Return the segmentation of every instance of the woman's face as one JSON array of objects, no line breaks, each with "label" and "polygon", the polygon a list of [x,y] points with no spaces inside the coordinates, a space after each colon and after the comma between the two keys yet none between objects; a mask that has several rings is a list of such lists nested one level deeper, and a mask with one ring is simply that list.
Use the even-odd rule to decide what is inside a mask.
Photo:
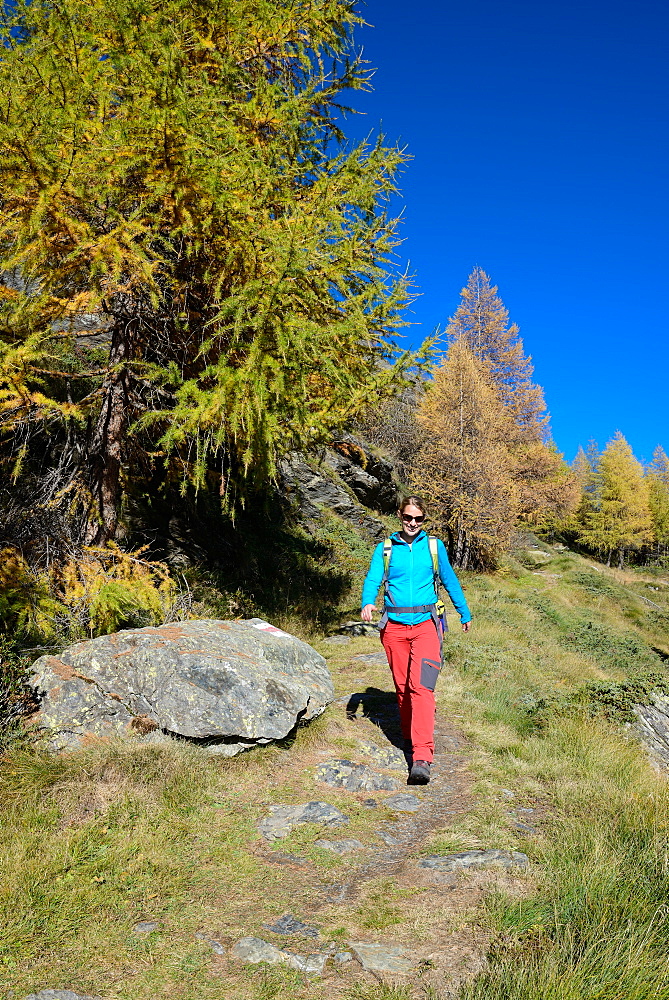
[{"label": "woman's face", "polygon": [[402,522],[402,534],[409,540],[415,538],[421,531],[424,518],[424,513],[416,506],[412,504],[408,504],[403,510],[398,512]]}]

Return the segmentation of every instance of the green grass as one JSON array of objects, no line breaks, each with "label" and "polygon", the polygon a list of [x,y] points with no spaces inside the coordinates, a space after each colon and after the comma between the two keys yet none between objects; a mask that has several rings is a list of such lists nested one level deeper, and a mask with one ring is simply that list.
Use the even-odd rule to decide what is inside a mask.
[{"label": "green grass", "polygon": [[[461,1000],[669,1000],[669,786],[625,727],[632,704],[669,685],[669,587],[651,573],[608,570],[570,553],[559,553],[539,576],[512,560],[495,576],[460,575],[475,617],[472,632],[463,636],[453,615],[438,692],[439,711],[461,726],[469,741],[461,751],[476,778],[471,808],[435,834],[421,849],[428,854],[485,846],[525,851],[531,860],[530,874],[490,883],[480,911],[457,921],[485,924],[494,934],[487,970],[462,988]],[[382,814],[314,781],[313,770],[323,758],[353,756],[359,738],[375,731],[332,710],[281,744],[226,762],[188,745],[97,744],[80,752],[55,756],[21,742],[7,745],[0,777],[0,979],[20,997],[43,988],[68,989],[116,1000],[221,1000],[325,1000],[334,981],[343,1000],[445,1000],[420,974],[407,984],[352,982],[342,970],[319,983],[290,970],[217,966],[196,930],[220,936],[226,946],[284,912],[303,913],[313,902],[324,937],[342,947],[357,935],[388,942],[430,933],[419,894],[383,880],[369,881],[353,904],[319,910],[319,885],[343,882],[361,858],[338,857],[313,846],[324,830],[301,826],[271,850],[299,854],[310,862],[309,875],[264,860],[255,825],[270,803],[325,799],[346,810],[351,823],[336,836],[356,837],[371,846]],[[350,529],[335,517],[303,555],[331,580],[358,580],[369,554],[367,542],[348,545]],[[340,696],[360,683],[388,701],[389,680],[384,667],[364,666],[351,657],[378,648],[373,639],[359,638],[346,647],[319,645],[330,663]],[[134,922],[157,919],[160,928],[144,938],[132,933]],[[523,835],[514,825],[514,817],[537,827],[537,835]],[[284,606],[282,621],[303,629]],[[348,552],[345,564],[335,562],[340,547]],[[332,604],[346,599],[336,585]]]},{"label": "green grass", "polygon": [[401,924],[403,919],[403,913],[401,906],[397,905],[408,893],[394,885],[392,881],[385,879],[377,882],[368,887],[363,901],[357,912],[361,926],[367,930],[383,930],[396,924]]},{"label": "green grass", "polygon": [[[36,750],[19,750],[10,757],[2,773],[0,793],[4,805],[0,830],[0,865],[4,877],[0,894],[0,961],[16,987],[30,992],[45,980],[53,988],[72,988],[73,981],[93,995],[129,978],[135,996],[162,995],[167,984],[180,996],[187,983],[193,997],[211,994],[210,953],[193,935],[204,927],[215,935],[228,901],[239,910],[238,918],[228,912],[222,922],[241,936],[248,931],[250,913],[273,915],[290,907],[290,890],[277,878],[270,894],[266,892],[266,867],[254,856],[255,822],[265,808],[259,795],[280,767],[281,751],[262,751],[240,760],[213,762],[205,753],[182,743],[147,746],[101,744],[77,753],[55,757]],[[131,932],[137,920],[158,920],[159,930],[143,938]],[[36,983],[32,969],[41,969]]]},{"label": "green grass", "polygon": [[[475,810],[432,844],[437,849],[471,846],[514,846],[530,854],[535,891],[521,897],[494,892],[487,899],[488,919],[496,931],[488,971],[463,988],[461,1000],[641,1000],[669,997],[669,784],[649,766],[644,750],[620,727],[634,701],[644,701],[653,689],[665,690],[669,677],[657,644],[666,644],[667,634],[657,634],[657,620],[637,600],[645,585],[642,574],[595,573],[583,564],[548,586],[537,587],[537,577],[521,590],[522,577],[498,578],[498,587],[476,586],[474,621],[479,626],[472,643],[457,635],[451,636],[449,705],[465,713],[465,727],[477,744],[478,795]],[[503,822],[509,806],[532,805],[541,832],[524,840]],[[501,788],[514,789],[514,802],[503,799]],[[630,608],[639,612],[631,627]]]}]

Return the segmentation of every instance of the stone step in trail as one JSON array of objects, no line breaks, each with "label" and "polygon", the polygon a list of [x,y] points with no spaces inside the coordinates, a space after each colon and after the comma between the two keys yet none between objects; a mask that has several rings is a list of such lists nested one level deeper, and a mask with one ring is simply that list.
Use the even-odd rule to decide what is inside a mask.
[{"label": "stone step in trail", "polygon": [[[423,786],[413,786],[410,791],[378,800],[377,804],[392,807],[392,799],[404,804],[405,808],[399,811],[396,820],[383,826],[377,833],[384,846],[373,850],[349,878],[341,901],[349,902],[357,896],[365,882],[378,877],[381,873],[395,879],[415,864],[425,841],[438,830],[444,827],[456,815],[466,812],[472,802],[471,778],[467,770],[467,760],[460,751],[466,746],[465,741],[449,720],[438,719],[435,731],[435,756],[430,784]],[[402,753],[389,744],[389,758]],[[369,740],[360,744],[371,757],[376,755],[369,751]],[[379,756],[383,759],[385,748],[379,747]],[[323,905],[329,904],[328,896],[324,894]],[[405,764],[405,776],[409,766]]]}]

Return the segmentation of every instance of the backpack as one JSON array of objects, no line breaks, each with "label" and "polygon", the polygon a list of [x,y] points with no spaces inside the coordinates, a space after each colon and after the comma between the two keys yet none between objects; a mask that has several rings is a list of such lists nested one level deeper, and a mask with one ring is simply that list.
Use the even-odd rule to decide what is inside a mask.
[{"label": "backpack", "polygon": [[[438,559],[437,537],[428,535],[429,548],[432,562],[434,584],[437,600],[434,605],[424,606],[417,610],[429,612],[441,639],[448,628],[445,613],[445,605],[439,598],[439,587],[440,581]],[[394,609],[388,586],[388,577],[392,552],[392,539],[388,536],[383,542],[383,560],[384,572],[382,580],[382,585],[384,589],[384,613],[380,623],[381,628],[388,619],[388,611]]]}]

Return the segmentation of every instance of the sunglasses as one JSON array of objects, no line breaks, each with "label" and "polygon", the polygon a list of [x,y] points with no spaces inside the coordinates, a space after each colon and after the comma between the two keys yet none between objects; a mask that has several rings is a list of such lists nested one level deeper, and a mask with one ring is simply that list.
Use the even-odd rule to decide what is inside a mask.
[{"label": "sunglasses", "polygon": [[409,523],[413,521],[417,524],[422,524],[425,519],[425,515],[421,515],[417,517],[402,514],[401,517],[402,521]]}]

